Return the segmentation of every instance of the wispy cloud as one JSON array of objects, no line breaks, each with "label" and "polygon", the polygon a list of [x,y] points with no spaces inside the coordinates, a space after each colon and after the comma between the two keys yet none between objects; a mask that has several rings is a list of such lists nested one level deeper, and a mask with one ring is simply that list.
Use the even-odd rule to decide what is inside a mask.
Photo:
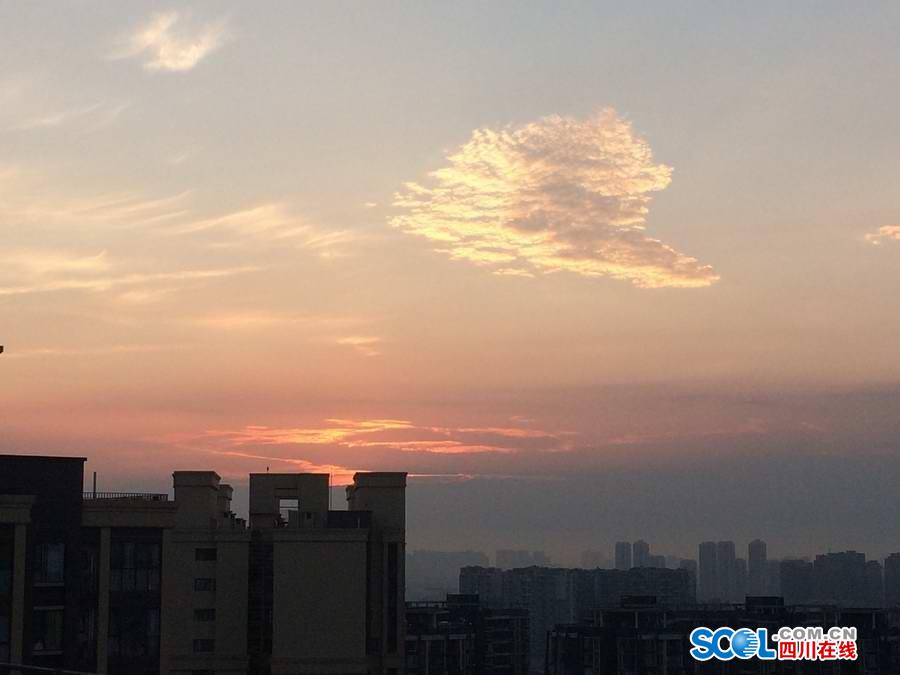
[{"label": "wispy cloud", "polygon": [[172,352],[187,349],[182,345],[148,344],[122,344],[80,348],[46,347],[17,350],[14,345],[7,345],[3,356],[4,360],[11,359],[38,359],[75,356],[82,357],[104,356],[119,354],[138,354]]},{"label": "wispy cloud", "polygon": [[381,353],[377,347],[381,341],[381,338],[372,336],[347,336],[336,339],[337,344],[351,347],[362,356],[371,357],[379,356]]},{"label": "wispy cloud", "polygon": [[252,425],[232,430],[210,430],[199,436],[171,439],[177,442],[204,446],[210,443],[228,448],[279,446],[330,446],[352,450],[380,449],[411,453],[436,454],[510,454],[536,448],[547,451],[570,447],[570,432],[556,433],[518,427],[455,427],[417,424],[409,420],[395,419],[336,419],[325,419],[325,425],[310,427],[276,427]]},{"label": "wispy cloud", "polygon": [[390,221],[398,229],[430,239],[451,257],[492,268],[499,274],[526,275],[564,270],[587,276],[605,276],[629,281],[638,287],[703,287],[719,279],[710,267],[643,233],[652,193],[666,188],[671,180],[671,167],[654,162],[649,144],[634,133],[630,124],[608,108],[585,120],[553,116],[519,127],[476,130],[468,142],[447,157],[448,166],[431,173],[426,184],[408,183],[393,203],[401,212]]},{"label": "wispy cloud", "polygon": [[876,231],[865,236],[866,241],[874,245],[880,245],[886,241],[900,241],[900,225],[895,225],[891,226],[882,226]]},{"label": "wispy cloud", "polygon": [[230,35],[226,19],[222,19],[202,24],[195,23],[189,14],[176,11],[156,13],[141,27],[122,41],[125,44],[113,53],[112,59],[141,58],[145,69],[151,71],[190,71],[210,54],[220,48],[228,39]]},{"label": "wispy cloud", "polygon": [[126,110],[131,106],[127,103],[116,103],[99,102],[90,105],[48,112],[36,113],[8,126],[8,131],[27,131],[63,127],[77,122],[87,131],[95,131],[103,128],[111,124]]},{"label": "wispy cloud", "polygon": [[172,235],[186,235],[205,232],[218,232],[227,236],[213,245],[220,247],[238,246],[249,241],[263,242],[277,245],[293,244],[327,258],[341,255],[345,245],[354,240],[352,233],[344,230],[326,230],[305,221],[293,213],[284,203],[266,203],[208,218],[198,218],[183,220],[165,228],[166,233]]},{"label": "wispy cloud", "polygon": [[0,286],[0,296],[16,296],[64,291],[102,292],[125,286],[138,286],[163,282],[179,282],[223,278],[255,271],[257,267],[249,266],[203,269],[192,269],[163,272],[88,274],[74,274],[88,271],[92,272],[96,271],[88,266],[98,257],[76,258],[69,262],[58,262],[55,267],[16,283]]}]

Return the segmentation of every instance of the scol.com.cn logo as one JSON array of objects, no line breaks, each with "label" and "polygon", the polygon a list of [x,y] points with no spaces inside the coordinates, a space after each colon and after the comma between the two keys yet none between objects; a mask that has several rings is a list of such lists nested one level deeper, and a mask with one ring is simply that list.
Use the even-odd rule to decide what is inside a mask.
[{"label": "scol.com.cn logo", "polygon": [[765,660],[796,661],[801,660],[820,661],[857,660],[857,632],[855,627],[831,627],[827,631],[820,627],[782,627],[770,638],[776,647],[770,646],[768,629],[733,628],[727,627],[716,628],[698,627],[690,633],[691,655],[697,661],[708,661],[712,659],[727,661],[734,659],[748,660],[754,658]]}]

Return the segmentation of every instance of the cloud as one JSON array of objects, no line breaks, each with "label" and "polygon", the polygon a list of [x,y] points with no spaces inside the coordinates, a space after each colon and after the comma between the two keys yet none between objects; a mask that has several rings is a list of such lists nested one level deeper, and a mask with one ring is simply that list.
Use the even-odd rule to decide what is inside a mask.
[{"label": "cloud", "polygon": [[544,451],[569,447],[568,432],[557,434],[539,430],[516,427],[460,427],[420,425],[409,420],[395,419],[351,419],[334,418],[325,420],[325,426],[303,427],[277,427],[250,425],[235,430],[210,430],[198,437],[166,439],[174,442],[212,444],[227,448],[279,446],[329,446],[351,450],[392,450],[407,453],[419,453],[427,455],[514,454],[531,448]]},{"label": "cloud", "polygon": [[27,131],[56,128],[66,126],[79,121],[83,122],[82,126],[87,131],[96,131],[113,123],[126,110],[130,107],[129,103],[117,103],[100,102],[89,105],[57,111],[37,113],[11,125],[7,131]]},{"label": "cloud", "polygon": [[335,257],[341,254],[344,246],[355,238],[352,234],[343,230],[334,231],[324,230],[305,222],[291,212],[286,205],[278,203],[265,203],[217,216],[184,221],[166,228],[167,235],[186,235],[204,232],[221,232],[230,235],[229,239],[216,243],[217,247],[240,246],[240,242],[255,241],[281,245],[292,242],[325,258]]},{"label": "cloud", "polygon": [[227,41],[229,34],[226,20],[222,19],[199,26],[192,24],[189,15],[175,11],[154,14],[147,23],[124,41],[125,45],[111,57],[115,59],[133,58],[140,57],[146,70],[153,71],[161,70],[174,72],[191,70],[210,54],[218,49]]},{"label": "cloud", "polygon": [[[204,269],[192,269],[167,272],[87,274],[87,275],[71,273],[96,272],[90,265],[99,258],[95,256],[86,258],[74,258],[70,261],[65,261],[61,258],[52,269],[48,268],[41,273],[24,280],[4,286],[0,286],[0,296],[16,296],[64,291],[102,292],[124,286],[138,286],[160,282],[180,282],[223,278],[255,271],[259,268],[250,266]],[[38,258],[44,260],[46,255]]]},{"label": "cloud", "polygon": [[381,342],[381,338],[370,336],[348,336],[336,339],[337,344],[342,345],[350,346],[362,356],[371,357],[379,356],[381,352],[377,349],[377,345]]},{"label": "cloud", "polygon": [[476,130],[469,141],[447,157],[447,166],[430,173],[426,184],[408,183],[393,201],[399,212],[390,223],[402,231],[428,238],[450,257],[493,268],[499,274],[526,275],[566,270],[580,275],[617,278],[645,288],[709,286],[720,278],[711,268],[644,233],[651,193],[665,189],[671,181],[671,168],[654,162],[648,142],[635,135],[630,124],[608,108],[585,120],[552,116],[518,127]]},{"label": "cloud", "polygon": [[11,359],[30,359],[77,356],[82,357],[103,356],[119,354],[137,354],[158,353],[185,350],[186,346],[178,345],[148,344],[125,344],[121,345],[113,345],[90,348],[61,348],[57,347],[31,348],[23,350],[16,350],[13,346],[7,345],[3,356],[4,360]]},{"label": "cloud", "polygon": [[866,241],[874,245],[880,245],[885,241],[893,240],[894,241],[900,241],[900,225],[895,225],[893,226],[881,226],[876,232],[867,234],[865,238]]}]

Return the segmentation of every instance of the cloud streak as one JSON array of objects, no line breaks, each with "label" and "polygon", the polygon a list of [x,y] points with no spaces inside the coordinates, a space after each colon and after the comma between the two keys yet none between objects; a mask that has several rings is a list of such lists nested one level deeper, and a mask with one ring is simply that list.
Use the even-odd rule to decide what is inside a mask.
[{"label": "cloud streak", "polygon": [[563,270],[586,276],[618,278],[644,288],[709,286],[719,278],[712,268],[643,233],[652,193],[665,189],[671,181],[671,168],[654,162],[649,144],[634,133],[630,124],[608,108],[585,120],[553,115],[519,127],[476,130],[469,141],[447,157],[447,167],[431,172],[425,184],[409,182],[393,201],[399,212],[390,223],[402,231],[428,238],[450,257],[491,268],[497,274],[526,276]]},{"label": "cloud streak", "polygon": [[401,452],[440,455],[491,454],[505,455],[518,453],[528,449],[546,451],[569,448],[571,432],[553,433],[540,430],[517,427],[458,427],[421,425],[404,419],[351,419],[334,418],[325,420],[325,426],[305,427],[277,427],[250,425],[235,430],[210,430],[198,437],[174,439],[179,442],[210,444],[226,448],[281,446],[328,446],[350,450],[392,450]]},{"label": "cloud streak", "polygon": [[865,236],[866,241],[874,245],[880,245],[886,241],[900,241],[900,225],[894,225],[892,226],[881,226],[876,232],[870,233]]},{"label": "cloud streak", "polygon": [[204,59],[223,45],[229,37],[227,22],[223,19],[199,26],[193,25],[188,15],[175,11],[155,13],[150,20],[125,40],[125,46],[113,55],[113,59],[142,58],[144,69],[150,71],[161,71],[180,72],[192,70]]}]

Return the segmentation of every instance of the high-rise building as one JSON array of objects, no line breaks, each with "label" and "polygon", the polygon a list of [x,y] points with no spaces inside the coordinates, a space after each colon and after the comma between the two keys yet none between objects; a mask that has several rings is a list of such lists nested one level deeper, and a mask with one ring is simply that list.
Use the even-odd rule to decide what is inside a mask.
[{"label": "high-rise building", "polygon": [[881,563],[876,560],[869,560],[866,564],[866,595],[864,607],[871,608],[880,608],[884,606],[884,592],[883,569]]},{"label": "high-rise building", "polygon": [[632,566],[639,568],[650,567],[650,546],[645,540],[638,540],[633,543],[632,550]]},{"label": "high-rise building", "polygon": [[885,607],[894,607],[900,605],[900,553],[893,553],[884,560],[884,585]]},{"label": "high-rise building", "polygon": [[623,542],[625,541],[615,543],[615,569],[627,571],[632,568],[632,547],[630,542]]},{"label": "high-rise building", "polygon": [[529,614],[531,666],[533,672],[540,672],[544,663],[547,632],[557,624],[573,622],[586,612],[596,608],[617,606],[627,597],[654,597],[659,606],[680,606],[692,603],[694,599],[694,589],[686,570],[635,568],[627,571],[599,569],[590,570],[534,567],[504,571],[493,568],[467,567],[460,571],[460,589],[464,594],[477,594],[482,606],[500,609],[506,608],[527,609]]},{"label": "high-rise building", "polygon": [[806,604],[813,602],[814,593],[813,588],[813,565],[809,561],[794,559],[785,559],[780,562],[779,573],[781,592],[786,605]]},{"label": "high-rise building", "polygon": [[724,602],[738,602],[737,591],[736,551],[734,541],[719,541],[716,545],[716,561],[718,586],[717,591],[717,597]]},{"label": "high-rise building", "polygon": [[717,549],[716,543],[712,541],[708,541],[700,543],[698,553],[698,575],[699,573],[697,593],[698,600],[702,602],[709,602],[718,598],[718,592],[719,584],[718,580]]},{"label": "high-rise building", "polygon": [[748,574],[747,593],[752,596],[762,596],[767,594],[768,590],[766,574],[767,568],[767,546],[765,542],[759,539],[754,539],[748,546]]},{"label": "high-rise building", "polygon": [[869,603],[869,584],[865,554],[854,551],[846,551],[817,555],[813,564],[813,597],[816,602],[836,605],[843,607],[866,607]]},{"label": "high-rise building", "polygon": [[698,566],[697,561],[690,559],[681,559],[678,565],[678,569],[684,569],[688,573],[690,584],[690,595],[694,603],[697,599]]},{"label": "high-rise building", "polygon": [[735,563],[735,574],[734,593],[731,599],[734,602],[744,602],[747,595],[748,573],[748,568],[746,559],[742,558],[736,558]]},{"label": "high-rise building", "polygon": [[407,602],[406,671],[408,675],[478,675],[485,673],[500,675],[529,675],[529,626],[528,611],[524,609],[495,609],[483,607],[477,595],[448,594],[445,601]]},{"label": "high-rise building", "polygon": [[766,583],[764,595],[773,596],[782,596],[780,576],[780,560],[767,560],[765,578]]},{"label": "high-rise building", "polygon": [[239,674],[358,673],[381,675],[402,671],[404,660],[405,473],[357,473],[347,491],[348,511],[330,511],[328,474],[250,474],[250,523],[231,512],[232,490],[212,471],[181,471],[174,473],[175,499],[166,494],[83,492],[83,458],[0,456],[0,571],[9,570],[9,593],[0,599],[0,628],[9,626],[9,639],[0,640],[0,661],[92,672],[135,675],[201,673]]}]

